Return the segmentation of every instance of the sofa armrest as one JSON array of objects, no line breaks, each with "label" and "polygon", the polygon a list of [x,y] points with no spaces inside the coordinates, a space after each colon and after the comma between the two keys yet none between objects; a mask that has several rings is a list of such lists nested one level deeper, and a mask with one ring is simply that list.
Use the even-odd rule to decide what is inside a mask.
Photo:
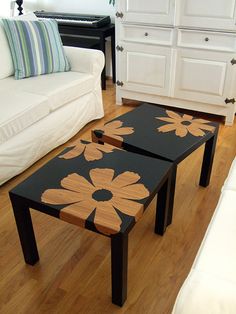
[{"label": "sofa armrest", "polygon": [[95,75],[100,75],[104,67],[105,61],[103,52],[99,50],[88,49],[75,47],[64,46],[65,52],[68,59],[70,63],[72,72],[73,71],[78,72],[88,73],[97,76]]},{"label": "sofa armrest", "polygon": [[[200,271],[192,270],[187,278],[178,295],[176,300],[172,314],[217,314],[227,313],[228,314],[236,314],[236,283],[233,281],[226,280],[223,278],[208,274]],[[223,264],[222,267],[226,267]]]}]

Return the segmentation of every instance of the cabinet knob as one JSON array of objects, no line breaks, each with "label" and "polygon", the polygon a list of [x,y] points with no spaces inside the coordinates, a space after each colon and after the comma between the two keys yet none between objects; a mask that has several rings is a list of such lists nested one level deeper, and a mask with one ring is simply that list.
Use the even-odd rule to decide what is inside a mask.
[{"label": "cabinet knob", "polygon": [[117,80],[116,84],[118,84],[116,85],[121,87],[125,84],[121,81]]},{"label": "cabinet knob", "polygon": [[146,31],[144,35],[147,37],[149,35]]},{"label": "cabinet knob", "polygon": [[207,36],[205,39],[206,43],[207,42],[210,40]]}]

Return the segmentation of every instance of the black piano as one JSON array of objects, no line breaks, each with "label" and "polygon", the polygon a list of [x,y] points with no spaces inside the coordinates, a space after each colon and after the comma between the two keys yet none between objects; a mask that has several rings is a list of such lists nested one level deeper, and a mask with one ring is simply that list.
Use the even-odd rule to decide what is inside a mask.
[{"label": "black piano", "polygon": [[[115,28],[114,24],[111,24],[111,20],[109,16],[97,15],[73,14],[57,12],[35,11],[36,16],[41,19],[54,19],[58,22],[58,26],[59,30],[62,40],[63,44],[69,46],[73,46],[85,48],[97,49],[102,50],[104,54],[106,54],[105,45],[107,37],[111,37],[112,65],[112,70],[113,82],[116,83],[115,64]],[[106,67],[105,65],[102,75],[102,89],[106,89]]]},{"label": "black piano", "polygon": [[39,18],[50,19],[54,19],[61,25],[71,25],[83,27],[88,27],[97,28],[111,23],[111,21],[110,16],[96,15],[75,14],[67,13],[53,12],[39,11],[35,11],[34,14]]}]

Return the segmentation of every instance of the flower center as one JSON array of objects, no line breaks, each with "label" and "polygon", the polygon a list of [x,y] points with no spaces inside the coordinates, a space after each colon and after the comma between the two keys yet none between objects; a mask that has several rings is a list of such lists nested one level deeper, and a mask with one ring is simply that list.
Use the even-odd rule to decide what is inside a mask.
[{"label": "flower center", "polygon": [[103,189],[101,189],[96,191],[92,194],[92,198],[97,201],[109,201],[113,196],[113,195],[109,190]]},{"label": "flower center", "polygon": [[181,123],[185,126],[188,126],[192,124],[192,122],[190,121],[184,121]]}]

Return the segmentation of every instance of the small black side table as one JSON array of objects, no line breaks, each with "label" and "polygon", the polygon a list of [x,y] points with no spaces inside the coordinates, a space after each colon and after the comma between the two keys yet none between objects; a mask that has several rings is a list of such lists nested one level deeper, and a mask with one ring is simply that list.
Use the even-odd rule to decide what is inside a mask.
[{"label": "small black side table", "polygon": [[[11,191],[10,196],[20,239],[26,264],[34,265],[39,260],[39,256],[29,209],[32,208],[43,213],[111,238],[112,299],[113,304],[122,306],[126,299],[127,293],[128,234],[143,215],[148,206],[158,192],[156,212],[155,234],[163,235],[166,228],[169,203],[172,168],[172,163],[127,152],[108,145],[102,145],[78,140],[72,144],[59,155],[50,161]],[[126,128],[122,129],[125,133],[130,130]],[[98,291],[98,295],[102,292]]]},{"label": "small black side table", "polygon": [[[115,58],[115,24],[110,24],[102,27],[96,28],[81,27],[76,25],[62,25],[61,26],[59,22],[59,31],[62,38],[63,44],[71,46],[79,47],[83,47],[101,50],[104,54],[106,60],[106,51],[105,46],[107,37],[111,37],[111,42],[112,64],[112,71],[113,83],[117,82],[116,81]],[[106,63],[102,73],[102,89],[105,90],[106,88]]]},{"label": "small black side table", "polygon": [[[168,218],[168,226],[172,221],[172,217],[174,201],[177,168],[178,164],[203,144],[205,144],[205,149],[203,158],[199,185],[206,188],[209,184],[214,157],[219,126],[218,123],[209,121],[186,114],[181,114],[175,111],[169,110],[154,104],[144,103],[132,111],[118,117],[110,121],[98,130],[92,130],[93,142],[107,143],[144,156],[150,156],[162,160],[166,160],[173,163],[173,169]],[[121,129],[127,129],[130,131],[125,133]]]}]

